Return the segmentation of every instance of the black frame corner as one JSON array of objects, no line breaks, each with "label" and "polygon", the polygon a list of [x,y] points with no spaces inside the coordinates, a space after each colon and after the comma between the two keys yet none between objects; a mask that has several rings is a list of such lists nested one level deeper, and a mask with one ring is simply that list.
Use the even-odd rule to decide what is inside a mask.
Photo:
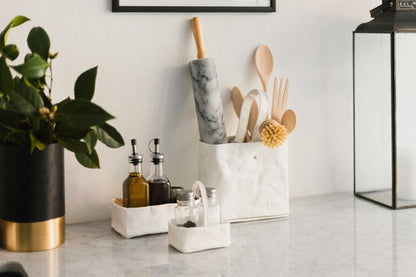
[{"label": "black frame corner", "polygon": [[270,7],[230,7],[226,6],[222,7],[208,6],[167,6],[120,6],[119,0],[112,0],[112,12],[233,12],[237,13],[252,12],[264,12],[269,13],[276,12],[276,0],[270,0]]}]

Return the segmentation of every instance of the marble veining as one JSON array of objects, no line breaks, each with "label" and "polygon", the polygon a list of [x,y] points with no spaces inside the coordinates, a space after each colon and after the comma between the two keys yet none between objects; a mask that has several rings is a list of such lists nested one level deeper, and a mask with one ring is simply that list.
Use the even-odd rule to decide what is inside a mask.
[{"label": "marble veining", "polygon": [[354,198],[351,192],[332,195],[292,200],[290,206],[291,213],[288,219],[278,219],[236,224],[231,224],[231,235],[232,243],[230,247],[188,254],[182,254],[168,246],[167,234],[153,235],[131,239],[125,239],[112,230],[109,221],[67,225],[65,245],[53,250],[33,253],[16,253],[0,250],[0,266],[9,261],[21,262],[30,276],[186,276],[353,276],[416,276],[416,209],[393,211],[366,201]]},{"label": "marble veining", "polygon": [[200,136],[201,141],[211,144],[218,144],[227,143],[226,133],[223,118],[223,109],[218,84],[215,63],[212,58],[206,58],[195,60],[190,62],[190,69],[196,110]]}]

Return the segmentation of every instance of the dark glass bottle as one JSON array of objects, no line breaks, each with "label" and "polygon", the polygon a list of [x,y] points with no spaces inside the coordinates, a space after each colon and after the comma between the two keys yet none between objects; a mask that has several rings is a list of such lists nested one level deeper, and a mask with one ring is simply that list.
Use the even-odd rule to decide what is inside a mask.
[{"label": "dark glass bottle", "polygon": [[154,152],[152,151],[152,157],[151,161],[152,163],[150,176],[148,177],[149,189],[150,205],[157,205],[162,204],[169,203],[170,199],[170,186],[171,188],[170,182],[166,176],[164,176],[163,169],[164,155],[159,152],[159,138],[153,139],[154,143]]},{"label": "dark glass bottle", "polygon": [[142,168],[142,163],[143,159],[142,155],[138,154],[136,148],[136,140],[132,139],[131,141],[133,153],[129,157],[129,175],[126,179],[123,184],[123,206],[128,208],[149,206],[149,186],[147,180],[143,177]]}]

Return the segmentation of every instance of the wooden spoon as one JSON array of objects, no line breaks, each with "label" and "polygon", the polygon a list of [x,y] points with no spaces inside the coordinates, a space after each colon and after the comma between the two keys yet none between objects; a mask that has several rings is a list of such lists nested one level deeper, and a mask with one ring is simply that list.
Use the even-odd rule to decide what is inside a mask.
[{"label": "wooden spoon", "polygon": [[282,78],[280,79],[279,94],[278,96],[277,85],[277,77],[275,77],[274,82],[273,94],[272,105],[271,118],[280,122],[279,113],[279,107],[280,93],[282,89]]},{"label": "wooden spoon", "polygon": [[267,46],[263,45],[259,45],[261,46],[258,46],[255,52],[255,57],[254,57],[256,68],[257,71],[259,76],[262,83],[263,89],[266,93],[267,91],[267,85],[271,76],[273,69],[273,58],[272,54],[270,50]]},{"label": "wooden spoon", "polygon": [[295,129],[297,120],[296,115],[294,111],[290,109],[289,109],[284,112],[284,113],[281,120],[281,124],[284,125],[287,131],[287,133],[290,133]]},{"label": "wooden spoon", "polygon": [[[259,111],[258,110],[258,105],[256,101],[255,100],[251,108],[250,113],[248,125],[248,131],[245,138],[245,141],[250,141],[251,139],[252,134],[253,134]],[[233,87],[231,94],[232,102],[236,113],[238,118],[240,117],[241,109],[244,99],[244,97],[240,90],[236,87]]]}]

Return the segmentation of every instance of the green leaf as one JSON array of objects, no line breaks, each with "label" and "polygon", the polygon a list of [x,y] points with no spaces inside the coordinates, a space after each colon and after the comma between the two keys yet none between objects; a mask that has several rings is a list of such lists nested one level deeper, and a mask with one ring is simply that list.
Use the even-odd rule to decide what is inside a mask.
[{"label": "green leaf", "polygon": [[21,133],[23,132],[18,133],[10,130],[10,129],[3,127],[0,122],[0,140],[2,144],[21,145],[21,146],[30,144],[29,137],[26,133]]},{"label": "green leaf", "polygon": [[9,59],[13,61],[14,60],[18,57],[19,53],[19,51],[16,45],[15,44],[11,44],[9,45],[5,45],[7,46],[3,47],[1,51],[3,55],[4,56]]},{"label": "green leaf", "polygon": [[31,125],[35,131],[39,131],[40,130],[40,126],[42,118],[39,116],[34,116],[30,117],[30,119]]},{"label": "green leaf", "polygon": [[13,79],[9,68],[4,57],[1,57],[0,60],[0,92],[7,94],[13,89]]},{"label": "green leaf", "polygon": [[94,151],[90,154],[82,152],[76,152],[75,155],[79,163],[88,168],[100,168],[98,155],[97,154],[96,150],[92,150]]},{"label": "green leaf", "polygon": [[29,53],[25,55],[24,60],[25,62],[34,57],[36,55],[33,53]]},{"label": "green leaf", "polygon": [[3,48],[6,44],[8,34],[11,28],[16,27],[20,25],[29,20],[31,20],[24,16],[15,16],[11,21],[6,27],[0,34],[0,48]]},{"label": "green leaf", "polygon": [[90,153],[91,154],[94,149],[97,142],[97,135],[95,131],[90,131],[84,139],[85,142],[88,148],[88,153]]},{"label": "green leaf", "polygon": [[95,83],[97,72],[97,66],[86,71],[79,76],[76,81],[74,89],[75,93],[75,99],[82,99],[90,101],[93,97],[95,88]]},{"label": "green leaf", "polygon": [[55,132],[57,136],[75,139],[79,140],[85,138],[85,137],[91,130],[90,128],[82,129],[75,129],[67,124],[65,121],[58,121],[55,126]]},{"label": "green leaf", "polygon": [[24,16],[20,15],[15,17],[14,17],[9,24],[12,27],[16,27],[26,22],[27,21],[31,20],[30,19]]},{"label": "green leaf", "polygon": [[16,91],[12,91],[9,95],[10,97],[10,101],[16,111],[23,113],[27,115],[33,115],[38,114],[38,110],[45,105],[44,104],[42,98],[38,92],[32,88],[26,85],[24,82],[20,82],[15,88]]},{"label": "green leaf", "polygon": [[46,144],[50,144],[56,142],[56,140],[53,127],[55,127],[49,123],[46,118],[41,118],[40,122],[40,126],[39,131],[35,132],[36,137]]},{"label": "green leaf", "polygon": [[28,86],[36,90],[40,89],[36,87],[36,84],[34,84],[34,80],[37,80],[35,79],[30,79],[26,77],[23,77],[22,79],[25,83]]},{"label": "green leaf", "polygon": [[13,79],[13,87],[17,85],[21,80],[22,79],[18,76],[15,76]]},{"label": "green leaf", "polygon": [[8,109],[0,109],[0,124],[1,124],[6,128],[15,132],[27,132],[26,118],[27,117],[22,114]]},{"label": "green leaf", "polygon": [[38,149],[40,150],[44,150],[46,146],[46,145],[39,140],[34,136],[32,132],[29,134],[30,142],[30,149],[31,155],[36,147]]},{"label": "green leaf", "polygon": [[74,152],[84,153],[88,153],[89,152],[86,143],[82,142],[79,140],[70,138],[58,137],[56,138],[59,144],[68,150]]},{"label": "green leaf", "polygon": [[7,101],[2,97],[0,97],[0,109],[7,109],[9,105],[9,102]]},{"label": "green leaf", "polygon": [[117,148],[124,145],[124,141],[122,137],[117,130],[113,127],[106,123],[93,127],[95,128],[98,139],[106,145],[111,148]]},{"label": "green leaf", "polygon": [[29,131],[30,130],[25,130],[19,129],[15,127],[8,125],[5,123],[1,121],[0,120],[0,125],[1,125],[5,128],[15,133],[28,133]]},{"label": "green leaf", "polygon": [[27,40],[28,45],[31,51],[38,54],[46,61],[48,60],[50,45],[50,40],[48,35],[45,30],[41,27],[36,27],[32,28],[28,35]]},{"label": "green leaf", "polygon": [[36,110],[33,106],[25,97],[18,93],[14,91],[13,91],[9,93],[10,99],[10,101],[16,111],[20,112],[27,115],[35,115],[37,112],[37,108]]},{"label": "green leaf", "polygon": [[46,71],[49,66],[49,65],[42,57],[37,54],[34,54],[34,56],[25,61],[24,64],[23,64],[16,66],[12,66],[17,72],[28,78],[33,79],[40,78],[44,76]]},{"label": "green leaf", "polygon": [[108,120],[114,118],[113,116],[109,114],[103,109],[99,106],[93,103],[83,100],[78,99],[74,100],[67,99],[62,102],[58,104],[58,109],[55,115],[57,121],[64,121],[68,128],[81,130],[86,129],[92,126],[99,125],[104,123]]}]

